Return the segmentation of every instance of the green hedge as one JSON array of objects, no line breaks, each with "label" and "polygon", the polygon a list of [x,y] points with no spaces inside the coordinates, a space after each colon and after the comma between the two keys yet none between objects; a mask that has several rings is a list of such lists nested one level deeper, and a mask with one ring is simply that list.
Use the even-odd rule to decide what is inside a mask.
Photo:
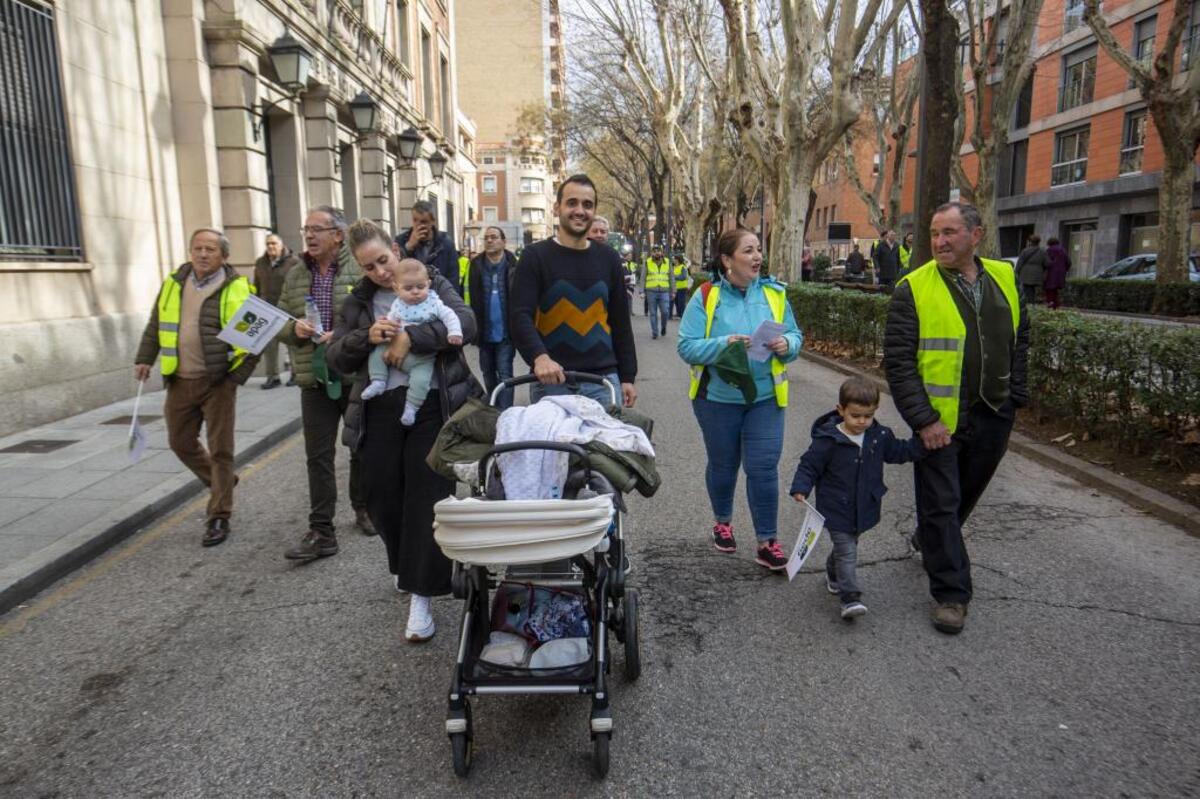
[{"label": "green hedge", "polygon": [[[1089,317],[1067,311],[1033,309],[1031,316],[1031,344],[1029,360],[1029,392],[1034,409],[1053,418],[1074,420],[1077,432],[1116,443],[1121,447],[1138,451],[1154,446],[1164,435],[1177,439],[1200,419],[1200,328],[1137,324]],[[793,309],[807,342],[820,342],[848,351],[856,357],[881,358],[888,297],[795,285],[788,289]]]},{"label": "green hedge", "polygon": [[1159,286],[1153,281],[1127,281],[1107,279],[1069,279],[1062,298],[1064,305],[1085,309],[1147,314],[1152,313],[1174,316],[1200,316],[1200,283],[1170,284]]}]

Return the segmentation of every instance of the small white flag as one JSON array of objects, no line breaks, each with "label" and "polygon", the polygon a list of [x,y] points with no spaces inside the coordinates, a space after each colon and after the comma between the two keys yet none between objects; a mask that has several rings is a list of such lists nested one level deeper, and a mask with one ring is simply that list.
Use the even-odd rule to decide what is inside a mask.
[{"label": "small white flag", "polygon": [[254,295],[250,295],[233,315],[228,323],[217,336],[220,340],[256,355],[261,354],[289,320],[296,318]]},{"label": "small white flag", "polygon": [[805,513],[800,532],[789,559],[786,565],[786,572],[790,583],[800,570],[807,558],[815,548],[824,526],[824,517],[812,505],[805,501]]},{"label": "small white flag", "polygon": [[128,443],[129,458],[131,463],[137,463],[144,456],[148,442],[147,437],[140,424],[139,417],[140,403],[144,386],[144,381],[138,381],[138,390],[132,415]]}]

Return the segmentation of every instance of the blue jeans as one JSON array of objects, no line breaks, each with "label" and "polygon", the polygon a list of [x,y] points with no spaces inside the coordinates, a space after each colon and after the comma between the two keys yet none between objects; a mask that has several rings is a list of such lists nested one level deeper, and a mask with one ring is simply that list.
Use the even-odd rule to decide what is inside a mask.
[{"label": "blue jeans", "polygon": [[843,604],[861,599],[861,590],[858,584],[856,568],[857,564],[857,545],[859,534],[850,532],[841,532],[827,529],[833,548],[826,560],[826,573],[829,581],[838,585],[840,600]]},{"label": "blue jeans", "polygon": [[648,304],[650,329],[653,337],[657,337],[660,333],[665,334],[667,323],[670,316],[671,302],[672,298],[670,292],[666,290],[650,290],[646,292]]},{"label": "blue jeans", "polygon": [[[612,400],[608,387],[604,384],[588,383],[579,383],[577,392],[572,390],[567,384],[549,385],[538,383],[532,385],[530,389],[530,402],[535,403],[547,396],[567,395],[577,393],[590,398],[600,403],[603,407],[608,408]],[[616,398],[618,405],[622,402],[621,384],[616,372],[602,375],[611,382],[616,393]]]},{"label": "blue jeans", "polygon": [[[489,399],[493,390],[502,382],[513,377],[514,344],[510,341],[479,344],[479,366]],[[503,390],[497,398],[496,407],[502,410],[512,407],[514,390],[510,388]]]},{"label": "blue jeans", "polygon": [[773,398],[750,405],[721,403],[698,398],[693,401],[693,410],[701,429],[708,460],[705,473],[706,485],[715,521],[728,524],[732,518],[734,497],[739,467],[746,473],[746,492],[757,539],[762,542],[776,537],[779,495],[778,462],[781,455],[784,426],[784,409],[779,407]]}]

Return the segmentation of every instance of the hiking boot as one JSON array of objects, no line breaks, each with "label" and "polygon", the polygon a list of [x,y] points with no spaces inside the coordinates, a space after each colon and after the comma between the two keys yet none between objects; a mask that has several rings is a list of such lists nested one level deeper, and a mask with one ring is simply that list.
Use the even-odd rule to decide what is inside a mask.
[{"label": "hiking boot", "polygon": [[373,536],[377,535],[377,531],[370,519],[366,509],[361,508],[355,510],[355,524],[365,536]]},{"label": "hiking boot", "polygon": [[208,547],[218,545],[225,541],[230,531],[229,520],[222,518],[210,518],[206,524],[206,529],[202,541],[202,547]]},{"label": "hiking boot", "polygon": [[725,553],[732,553],[736,552],[736,543],[733,536],[731,524],[725,523],[716,523],[713,528],[712,533],[715,548],[720,552]]},{"label": "hiking boot", "polygon": [[331,556],[337,554],[339,547],[335,536],[324,536],[316,531],[310,530],[298,545],[286,551],[284,557],[291,560],[311,561],[319,558]]},{"label": "hiking boot", "polygon": [[768,541],[759,546],[755,559],[758,564],[772,571],[780,571],[785,568],[787,561],[787,557],[778,543],[776,539],[769,539]]},{"label": "hiking boot", "polygon": [[949,602],[937,604],[932,613],[932,622],[935,629],[945,634],[954,635],[962,631],[968,611],[966,604]]},{"label": "hiking boot", "polygon": [[843,620],[851,620],[864,615],[868,612],[867,607],[861,602],[857,600],[853,600],[842,604],[841,608],[840,615]]},{"label": "hiking boot", "polygon": [[436,632],[436,627],[430,609],[431,601],[430,597],[413,594],[410,600],[410,609],[405,634],[405,639],[412,643],[420,643],[430,640]]}]

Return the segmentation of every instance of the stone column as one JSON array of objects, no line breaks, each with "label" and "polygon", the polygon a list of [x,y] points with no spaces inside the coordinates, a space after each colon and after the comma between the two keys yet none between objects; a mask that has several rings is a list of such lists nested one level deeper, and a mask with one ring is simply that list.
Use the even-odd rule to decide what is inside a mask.
[{"label": "stone column", "polygon": [[389,166],[384,136],[377,131],[367,135],[360,144],[361,170],[361,197],[360,212],[363,217],[370,218],[387,227],[390,223],[392,215],[388,206],[389,199],[387,195],[387,173]]},{"label": "stone column", "polygon": [[335,167],[335,160],[339,155],[339,144],[337,134],[337,106],[325,93],[313,92],[304,96],[305,135],[307,152],[308,193],[310,206],[326,204],[340,207],[342,202],[341,179]]}]

